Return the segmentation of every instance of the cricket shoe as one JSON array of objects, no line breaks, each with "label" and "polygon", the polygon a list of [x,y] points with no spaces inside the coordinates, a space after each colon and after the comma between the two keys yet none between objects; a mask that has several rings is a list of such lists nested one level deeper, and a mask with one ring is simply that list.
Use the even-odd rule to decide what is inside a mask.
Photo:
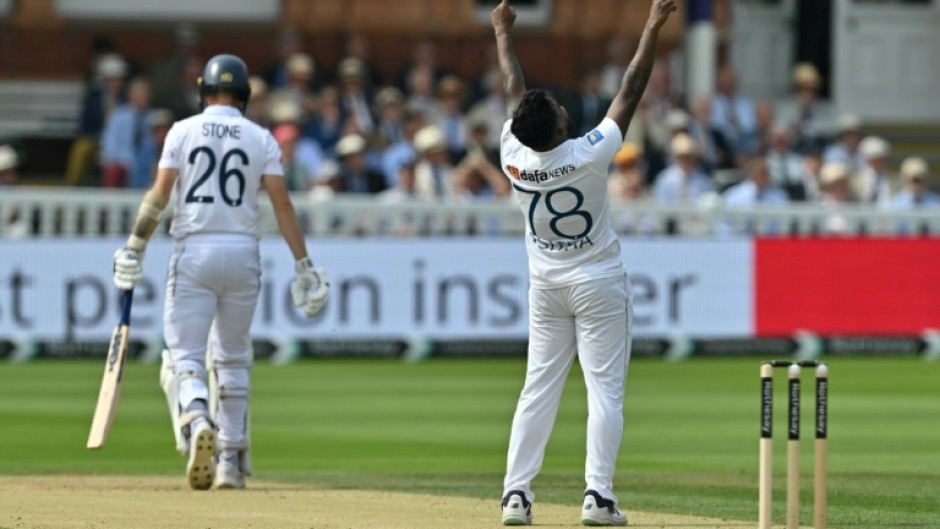
[{"label": "cricket shoe", "polygon": [[617,509],[616,504],[613,500],[606,499],[601,496],[594,490],[586,490],[582,510],[582,524],[586,526],[623,526],[627,525],[627,517]]},{"label": "cricket shoe", "polygon": [[187,469],[187,477],[192,490],[206,490],[211,487],[215,478],[216,468],[214,457],[216,438],[216,433],[211,423],[204,418],[197,418],[190,426],[191,432],[189,440],[190,445]]},{"label": "cricket shoe", "polygon": [[216,474],[213,488],[218,489],[241,489],[245,488],[245,477],[240,467],[238,454],[236,456],[229,458],[220,457],[216,470]]},{"label": "cricket shoe", "polygon": [[513,490],[508,492],[502,501],[502,517],[503,525],[532,525],[532,517],[531,502],[527,500],[525,493],[519,490]]}]

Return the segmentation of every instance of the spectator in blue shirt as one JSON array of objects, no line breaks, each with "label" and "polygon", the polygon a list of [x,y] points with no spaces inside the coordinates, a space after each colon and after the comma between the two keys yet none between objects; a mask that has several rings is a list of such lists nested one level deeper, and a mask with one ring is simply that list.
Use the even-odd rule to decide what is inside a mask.
[{"label": "spectator in blue shirt", "polygon": [[388,147],[383,153],[381,162],[388,187],[393,188],[397,187],[397,180],[401,167],[407,164],[414,163],[417,159],[417,153],[414,146],[415,135],[426,125],[424,115],[416,109],[407,109],[404,114],[401,139]]},{"label": "spectator in blue shirt", "polygon": [[[931,210],[940,208],[940,196],[927,189],[927,181],[929,173],[929,167],[924,159],[917,157],[911,157],[904,160],[901,166],[901,176],[904,187],[892,199],[889,205],[890,210],[901,212],[902,211]],[[898,235],[919,234],[929,234],[929,223],[913,221],[900,221],[896,228]]]},{"label": "spectator in blue shirt", "polygon": [[927,185],[927,180],[929,173],[929,167],[924,159],[917,157],[909,157],[903,161],[900,172],[904,188],[893,197],[890,205],[893,210],[904,211],[922,208],[940,208],[940,196],[928,190]]},{"label": "spectator in blue shirt", "polygon": [[722,133],[730,145],[732,151],[738,154],[748,152],[751,148],[757,133],[757,119],[755,107],[753,101],[738,94],[737,87],[737,81],[734,71],[729,67],[724,67],[717,74],[717,92],[711,100],[711,124]]},{"label": "spectator in blue shirt", "polygon": [[173,123],[173,113],[166,109],[154,109],[149,115],[147,122],[149,133],[148,137],[137,152],[137,159],[127,187],[142,189],[146,189],[150,187],[156,174],[157,164],[161,155],[166,137]]},{"label": "spectator in blue shirt", "polygon": [[859,150],[859,146],[862,138],[862,121],[856,116],[847,114],[841,116],[837,121],[837,126],[839,137],[837,141],[827,146],[823,156],[823,164],[840,163],[846,166],[850,174],[855,174],[865,167],[865,161]]},{"label": "spectator in blue shirt", "polygon": [[693,204],[702,197],[715,191],[714,185],[707,175],[701,169],[698,149],[694,141],[687,134],[681,134],[672,139],[671,151],[675,161],[660,173],[656,179],[653,190],[653,195],[656,201],[662,204]]},{"label": "spectator in blue shirt", "polygon": [[[729,188],[722,195],[723,203],[729,208],[755,208],[765,206],[783,206],[789,203],[789,198],[786,192],[772,184],[766,159],[761,158],[753,158],[746,167],[747,177],[744,181]],[[738,230],[733,229],[736,219],[729,218],[722,222],[720,229],[729,233],[739,232],[752,233],[756,230],[766,235],[780,233],[782,227],[780,222],[775,219],[753,219],[737,218]]]},{"label": "spectator in blue shirt", "polygon": [[152,140],[148,122],[150,111],[150,87],[147,81],[139,78],[130,83],[128,91],[128,103],[115,110],[106,124],[102,137],[102,159],[104,166],[103,183],[105,187],[125,187],[137,184],[149,185],[149,168],[146,168],[148,175],[146,184],[135,182],[137,166],[141,151],[148,148],[146,144]]},{"label": "spectator in blue shirt", "polygon": [[747,179],[727,189],[722,196],[725,205],[731,207],[751,207],[763,205],[785,205],[790,201],[786,192],[772,184],[766,160],[760,158],[756,158],[749,163]]}]

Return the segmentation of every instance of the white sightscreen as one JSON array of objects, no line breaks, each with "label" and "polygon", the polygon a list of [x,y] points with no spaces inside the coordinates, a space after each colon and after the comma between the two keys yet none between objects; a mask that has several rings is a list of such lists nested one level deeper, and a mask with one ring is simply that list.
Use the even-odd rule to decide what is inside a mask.
[{"label": "white sightscreen", "polygon": [[[132,20],[149,19],[166,20],[239,21],[252,22],[275,21],[279,17],[281,0],[122,0],[118,2],[111,0],[55,0],[56,12],[67,18]],[[1,4],[11,0],[0,0]]]}]

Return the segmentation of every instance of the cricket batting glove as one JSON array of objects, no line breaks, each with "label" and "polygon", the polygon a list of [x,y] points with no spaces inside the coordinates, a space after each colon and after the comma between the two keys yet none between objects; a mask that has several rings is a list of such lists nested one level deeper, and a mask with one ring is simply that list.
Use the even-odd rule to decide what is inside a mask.
[{"label": "cricket batting glove", "polygon": [[326,303],[329,292],[329,280],[326,270],[322,268],[315,268],[312,261],[309,257],[297,261],[295,265],[296,278],[291,284],[291,293],[294,306],[302,308],[307,318],[312,318],[320,312]]},{"label": "cricket batting glove", "polygon": [[136,250],[125,248],[116,251],[114,255],[113,270],[113,280],[116,287],[123,290],[132,290],[142,278],[142,261],[143,253]]}]

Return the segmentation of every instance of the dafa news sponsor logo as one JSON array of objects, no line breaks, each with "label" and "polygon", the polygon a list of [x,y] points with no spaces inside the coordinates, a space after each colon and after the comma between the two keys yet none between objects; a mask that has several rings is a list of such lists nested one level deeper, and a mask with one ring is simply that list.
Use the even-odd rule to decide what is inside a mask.
[{"label": "dafa news sponsor logo", "polygon": [[547,170],[523,170],[511,165],[507,165],[507,170],[513,179],[523,181],[538,183],[543,182],[570,174],[576,170],[576,166],[572,164],[571,164]]}]

